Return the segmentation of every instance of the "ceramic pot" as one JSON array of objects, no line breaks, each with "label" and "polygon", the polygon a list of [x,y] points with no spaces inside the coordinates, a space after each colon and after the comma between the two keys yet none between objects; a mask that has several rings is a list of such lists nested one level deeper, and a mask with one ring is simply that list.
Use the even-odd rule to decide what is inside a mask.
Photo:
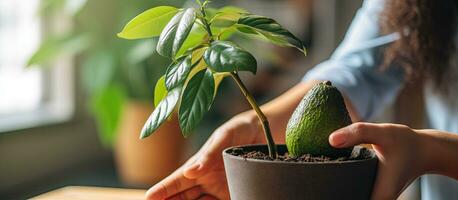
[{"label": "ceramic pot", "polygon": [[[378,159],[374,152],[370,149],[370,158],[362,160],[314,163],[299,163],[250,159],[232,155],[228,153],[235,147],[231,147],[223,151],[224,164],[231,198],[233,200],[277,200],[281,199],[288,200],[303,199],[318,200],[332,200],[341,199],[364,200],[370,199],[371,194],[376,175]],[[268,150],[266,145],[250,145],[248,146],[238,146],[245,151],[261,151],[267,154]],[[285,145],[278,145],[279,155],[288,151]],[[362,148],[358,146],[355,150]]]}]

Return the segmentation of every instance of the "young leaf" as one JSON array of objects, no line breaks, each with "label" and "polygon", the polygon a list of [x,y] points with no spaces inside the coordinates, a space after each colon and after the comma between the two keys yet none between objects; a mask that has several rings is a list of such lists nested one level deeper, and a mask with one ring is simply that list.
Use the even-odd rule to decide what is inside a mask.
[{"label": "young leaf", "polygon": [[229,73],[225,73],[227,72],[223,73],[215,73],[213,74],[215,83],[215,89],[214,96],[216,96],[218,89],[221,83],[224,79],[225,77],[229,76]]},{"label": "young leaf", "polygon": [[245,71],[249,71],[255,74],[257,69],[257,63],[255,58],[248,52],[235,45],[234,43],[226,41],[218,41],[213,43],[206,51],[203,56],[205,61],[209,68],[216,72],[222,72]]},{"label": "young leaf", "polygon": [[151,135],[154,131],[158,129],[163,122],[167,120],[167,119],[173,111],[175,107],[176,106],[180,96],[182,88],[178,87],[170,91],[167,95],[158,105],[150,116],[145,124],[142,129],[140,138],[142,139],[147,137]]},{"label": "young leaf", "polygon": [[155,86],[154,95],[154,106],[157,107],[160,102],[166,97],[168,92],[166,86],[165,80],[165,76],[162,76],[157,82]]},{"label": "young leaf", "polygon": [[208,47],[204,47],[194,51],[191,53],[192,59],[192,64],[193,62],[195,66],[193,66],[188,76],[186,82],[185,80],[185,85],[188,83],[191,78],[199,72],[207,68],[207,66],[205,62],[204,62],[202,58],[204,53],[207,48]]},{"label": "young leaf", "polygon": [[242,16],[247,14],[247,11],[241,8],[231,6],[227,6],[220,9],[218,9],[217,13],[213,16],[210,22],[212,26],[217,26],[221,27],[222,26],[226,27],[229,25],[235,24]]},{"label": "young leaf", "polygon": [[166,25],[179,10],[177,8],[169,6],[158,6],[160,7],[155,7],[148,10],[138,15],[129,22],[127,24],[119,34],[118,32],[118,37],[129,39],[137,39],[154,37],[159,36],[162,31]]},{"label": "young leaf", "polygon": [[213,102],[215,86],[214,79],[211,70],[203,70],[194,75],[188,83],[183,93],[181,102],[179,110],[179,120],[181,129],[184,136],[187,137],[189,136],[191,131],[195,128],[202,119],[204,115],[210,108]]},{"label": "young leaf", "polygon": [[161,34],[158,43],[157,48],[157,52],[161,55],[166,57],[173,58],[177,53],[180,49],[184,42],[188,36],[196,19],[196,14],[194,9],[188,7],[188,9],[178,12],[170,21],[164,29]]},{"label": "young leaf", "polygon": [[239,28],[240,31],[247,33],[247,31],[254,31],[265,37],[269,40],[276,44],[284,46],[290,46],[295,47],[301,51],[305,53],[305,47],[301,40],[295,36],[290,32],[284,28],[274,20],[266,17],[254,15],[249,15],[240,18],[236,24],[240,26]]},{"label": "young leaf", "polygon": [[189,56],[184,56],[178,59],[177,62],[172,63],[167,69],[165,77],[165,83],[168,90],[170,90],[174,88],[175,87],[180,86],[183,84],[192,68],[191,57],[191,55],[187,55]]}]

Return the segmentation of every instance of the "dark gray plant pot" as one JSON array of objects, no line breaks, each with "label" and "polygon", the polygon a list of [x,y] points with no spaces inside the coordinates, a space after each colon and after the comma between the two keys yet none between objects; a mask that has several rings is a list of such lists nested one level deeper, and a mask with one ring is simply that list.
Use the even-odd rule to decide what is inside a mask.
[{"label": "dark gray plant pot", "polygon": [[[371,151],[371,158],[363,160],[320,163],[296,163],[277,161],[270,161],[251,159],[246,159],[241,157],[227,154],[233,148],[229,148],[223,151],[224,162],[230,194],[231,200],[282,200],[305,199],[334,200],[338,199],[365,200],[370,198],[377,169],[377,157],[373,151]],[[267,145],[250,145],[248,146],[238,146],[246,151],[258,150],[267,153]],[[279,154],[285,153],[287,149],[285,145],[278,145]]]}]

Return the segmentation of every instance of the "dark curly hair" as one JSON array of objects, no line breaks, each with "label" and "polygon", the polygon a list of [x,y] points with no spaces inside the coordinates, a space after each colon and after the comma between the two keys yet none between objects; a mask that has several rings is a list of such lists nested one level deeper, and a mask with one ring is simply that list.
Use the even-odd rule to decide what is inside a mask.
[{"label": "dark curly hair", "polygon": [[385,34],[396,32],[400,33],[401,39],[388,46],[385,52],[384,59],[384,66],[395,64],[399,65],[405,70],[408,81],[417,80],[431,80],[438,88],[442,89],[446,88],[445,78],[451,67],[451,55],[456,52],[455,41],[457,28],[458,6],[458,0],[386,0],[385,8],[382,13],[381,28]]}]

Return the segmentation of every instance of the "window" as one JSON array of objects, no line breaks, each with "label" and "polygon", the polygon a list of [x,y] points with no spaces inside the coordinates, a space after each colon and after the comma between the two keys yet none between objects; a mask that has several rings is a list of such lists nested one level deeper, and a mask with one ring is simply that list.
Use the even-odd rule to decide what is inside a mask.
[{"label": "window", "polygon": [[40,0],[29,0],[25,1],[11,0],[0,0],[0,132],[7,131],[66,120],[70,117],[72,112],[71,83],[71,70],[68,62],[58,61],[61,66],[51,69],[44,70],[40,68],[25,68],[28,59],[39,46],[42,38],[42,21],[38,14],[38,9],[40,6]]}]

